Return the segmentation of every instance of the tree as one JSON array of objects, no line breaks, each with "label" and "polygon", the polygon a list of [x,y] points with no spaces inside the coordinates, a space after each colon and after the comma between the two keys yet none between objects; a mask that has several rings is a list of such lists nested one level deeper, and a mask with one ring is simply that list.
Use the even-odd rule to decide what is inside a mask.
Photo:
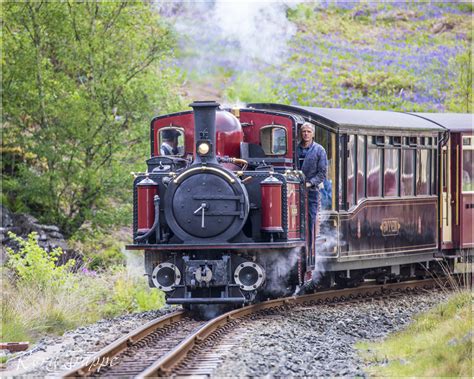
[{"label": "tree", "polygon": [[11,163],[5,154],[3,168],[4,192],[9,202],[21,209],[27,209],[45,221],[59,223],[66,235],[71,235],[88,220],[99,220],[101,215],[115,211],[114,202],[127,195],[130,202],[131,179],[129,174],[131,166],[145,159],[149,150],[149,120],[153,114],[175,110],[182,105],[172,89],[178,75],[170,63],[175,46],[174,37],[149,2],[43,2],[4,3],[3,38],[3,151],[15,150],[22,160],[6,171],[5,166]]}]

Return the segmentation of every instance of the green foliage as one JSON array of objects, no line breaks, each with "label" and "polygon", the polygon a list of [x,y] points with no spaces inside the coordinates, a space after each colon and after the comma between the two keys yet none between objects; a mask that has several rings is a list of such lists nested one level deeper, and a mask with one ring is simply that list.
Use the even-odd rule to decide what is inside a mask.
[{"label": "green foliage", "polygon": [[58,248],[48,253],[36,243],[38,235],[35,231],[29,235],[27,240],[24,240],[13,233],[9,232],[9,237],[18,243],[20,248],[17,252],[7,247],[8,258],[7,265],[15,274],[19,283],[18,284],[22,286],[30,286],[34,285],[38,288],[44,290],[50,287],[57,288],[63,285],[69,278],[71,269],[75,264],[75,260],[69,260],[65,265],[59,266],[55,265],[59,257],[63,254],[62,250]]},{"label": "green foliage", "polygon": [[49,254],[37,244],[36,236],[33,232],[26,242],[11,234],[20,246],[19,252],[8,251],[9,257],[7,264],[2,270],[2,312],[0,334],[3,341],[33,341],[47,334],[59,335],[75,327],[97,321],[99,318],[115,316],[125,313],[158,309],[164,305],[164,292],[148,288],[147,280],[141,276],[131,276],[123,266],[116,266],[115,268],[96,272],[84,267],[76,273],[70,271],[75,262],[71,260],[63,266],[57,266],[56,263],[61,251],[57,250]]},{"label": "green foliage", "polygon": [[108,301],[104,308],[105,315],[109,317],[116,316],[124,312],[141,311],[146,311],[161,308],[164,304],[164,297],[162,291],[153,290],[146,287],[145,281],[136,281],[129,277],[124,277],[115,281],[113,292],[113,296]]},{"label": "green foliage", "polygon": [[4,302],[2,308],[2,314],[0,326],[0,333],[1,341],[8,342],[19,342],[26,341],[30,340],[31,335],[28,330],[23,324],[16,316],[16,312],[10,308],[9,309],[9,304]]},{"label": "green foliage", "polygon": [[472,58],[472,50],[470,49],[462,53],[449,61],[450,68],[455,74],[455,80],[451,83],[453,88],[448,101],[448,109],[453,112],[460,112],[471,113],[473,109],[473,70],[474,70]]},{"label": "green foliage", "polygon": [[70,246],[76,251],[80,251],[84,258],[84,264],[87,269],[97,271],[104,271],[116,266],[125,266],[125,258],[122,251],[123,247],[123,236],[116,233],[110,234],[110,230],[106,232],[98,230],[81,229],[69,240]]},{"label": "green foliage", "polygon": [[4,147],[14,149],[21,146],[22,154],[7,154],[4,164],[4,181],[9,203],[14,205],[14,210],[28,209],[42,220],[60,225],[66,235],[70,235],[89,219],[95,222],[116,222],[117,207],[110,200],[130,198],[129,174],[132,166],[144,160],[149,151],[147,126],[154,113],[176,110],[181,106],[179,97],[172,91],[179,76],[169,63],[175,45],[174,37],[148,2],[33,2],[22,3],[8,2],[3,5],[3,45],[2,66]]},{"label": "green foliage", "polygon": [[386,109],[403,111],[436,112],[445,111],[472,112],[472,3],[409,3],[399,6],[385,2],[353,3],[325,3],[301,3],[287,11],[288,18],[297,25],[298,32],[290,42],[289,51],[290,55],[284,64],[265,74],[273,79],[273,87],[278,88],[279,102],[312,106],[343,108]]},{"label": "green foliage", "polygon": [[226,87],[225,95],[228,100],[232,102],[278,102],[278,97],[271,85],[271,81],[262,75],[260,75],[256,78],[248,73],[246,73],[238,76],[232,84]]},{"label": "green foliage", "polygon": [[124,257],[119,246],[111,246],[103,250],[102,250],[93,255],[92,256],[90,262],[86,265],[92,270],[104,270],[110,267],[124,265],[125,261],[124,262]]},{"label": "green foliage", "polygon": [[[445,376],[454,377],[472,377],[472,294],[467,291],[455,294],[447,303],[441,304],[433,310],[416,318],[415,322],[411,324],[407,329],[390,337],[382,343],[360,343],[359,348],[367,361],[371,362],[370,373],[376,376],[385,377],[441,377]],[[388,360],[388,364],[379,364]]]}]

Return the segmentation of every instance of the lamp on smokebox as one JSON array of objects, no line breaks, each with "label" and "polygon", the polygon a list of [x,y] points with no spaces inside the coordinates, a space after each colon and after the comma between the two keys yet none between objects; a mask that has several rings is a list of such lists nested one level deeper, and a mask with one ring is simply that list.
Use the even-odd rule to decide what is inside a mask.
[{"label": "lamp on smokebox", "polygon": [[204,156],[208,154],[210,150],[210,146],[208,142],[201,142],[199,143],[198,144],[197,151],[199,155]]},{"label": "lamp on smokebox", "polygon": [[199,133],[199,135],[200,139],[196,142],[196,151],[199,156],[204,157],[208,156],[212,150],[212,143],[209,137],[207,129],[206,129]]}]

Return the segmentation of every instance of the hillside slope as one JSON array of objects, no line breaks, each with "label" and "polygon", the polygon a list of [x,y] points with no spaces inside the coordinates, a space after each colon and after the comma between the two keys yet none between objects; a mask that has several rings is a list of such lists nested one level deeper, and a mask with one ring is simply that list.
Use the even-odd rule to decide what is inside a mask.
[{"label": "hillside slope", "polygon": [[[181,37],[181,54],[177,62],[184,71],[186,92],[196,98],[205,85],[205,94],[216,93],[228,102],[270,101],[327,107],[385,109],[412,111],[457,112],[472,112],[472,3],[381,3],[333,2],[303,3],[285,8],[279,3],[268,4],[264,7],[255,6],[224,8],[221,0],[213,5],[209,4],[207,8],[186,6],[174,10],[171,19],[176,20]],[[234,27],[231,34],[222,10],[232,13]]]}]

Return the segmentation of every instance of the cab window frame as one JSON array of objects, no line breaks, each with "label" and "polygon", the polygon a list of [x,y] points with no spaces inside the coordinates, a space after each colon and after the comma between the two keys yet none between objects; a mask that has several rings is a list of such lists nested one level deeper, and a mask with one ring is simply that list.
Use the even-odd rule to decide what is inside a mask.
[{"label": "cab window frame", "polygon": [[[159,156],[181,157],[184,157],[186,154],[186,144],[185,129],[182,127],[175,125],[168,125],[170,126],[163,127],[157,130],[157,140],[158,138],[157,150]],[[163,143],[162,136],[162,132],[166,131],[167,130],[172,130],[176,131],[180,134],[178,137],[178,149],[181,145],[183,150],[181,154],[163,155],[161,153],[161,147]],[[182,145],[179,144],[179,140],[182,136]]]},{"label": "cab window frame", "polygon": [[[278,124],[273,124],[269,125],[265,125],[260,128],[260,143],[265,155],[270,156],[285,156],[288,152],[288,132],[286,127],[282,125]],[[275,143],[274,136],[274,130],[278,130],[276,129],[280,129],[284,131],[285,144],[285,148],[283,152],[274,152]],[[264,137],[264,133],[267,133],[267,130],[270,130],[270,137]]]}]

